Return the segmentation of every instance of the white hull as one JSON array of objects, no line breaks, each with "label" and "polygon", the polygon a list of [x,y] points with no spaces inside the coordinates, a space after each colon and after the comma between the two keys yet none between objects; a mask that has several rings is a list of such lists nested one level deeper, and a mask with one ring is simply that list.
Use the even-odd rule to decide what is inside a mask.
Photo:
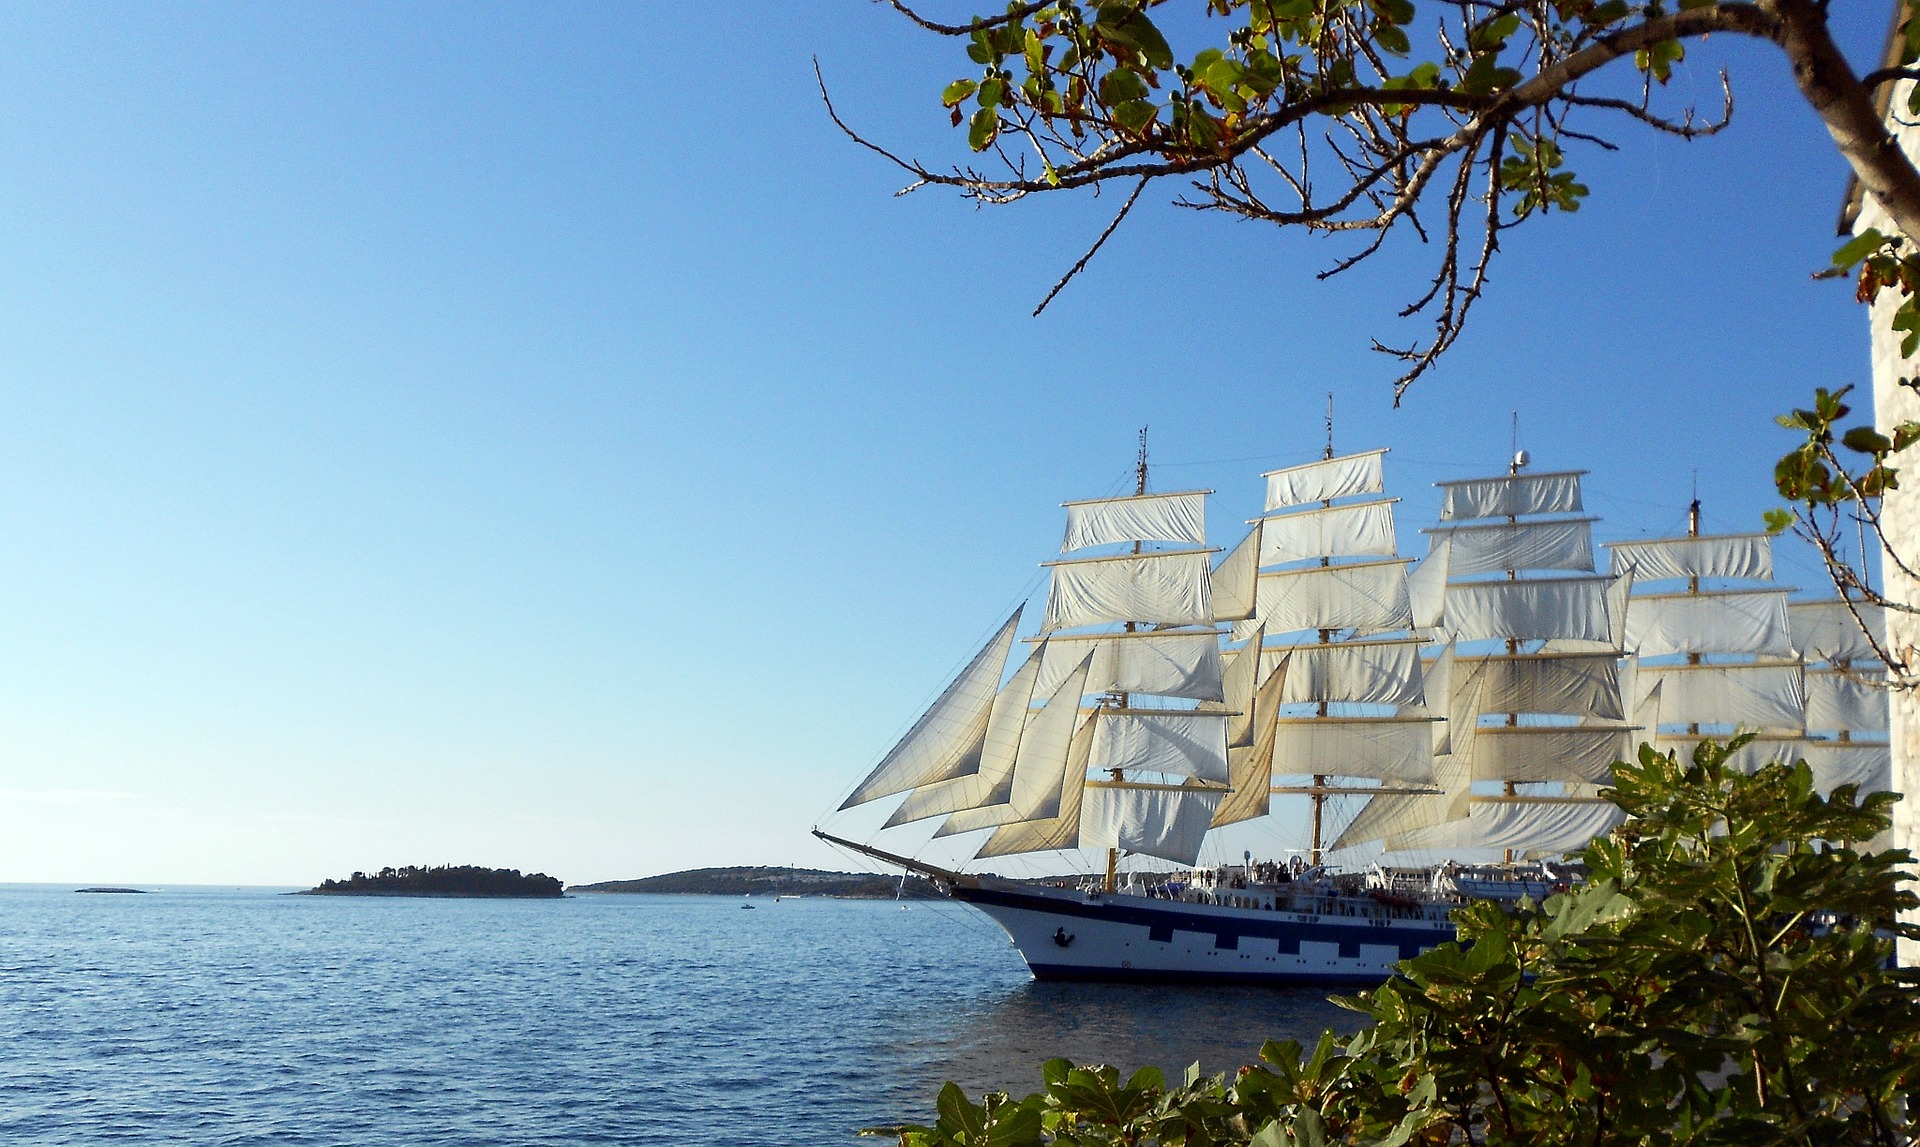
[{"label": "white hull", "polygon": [[1394,963],[1455,938],[1442,904],[1404,910],[1402,915],[1354,899],[1338,904],[1332,914],[1215,905],[1121,893],[1109,894],[982,880],[950,887],[948,894],[981,910],[1003,927],[1037,979],[1290,984],[1377,984],[1392,975]]}]

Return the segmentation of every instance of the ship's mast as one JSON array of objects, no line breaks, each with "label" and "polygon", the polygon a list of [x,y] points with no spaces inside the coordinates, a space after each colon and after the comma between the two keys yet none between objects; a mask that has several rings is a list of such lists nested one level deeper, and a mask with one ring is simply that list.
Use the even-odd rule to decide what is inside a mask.
[{"label": "ship's mast", "polygon": [[[1509,476],[1517,476],[1529,459],[1518,448],[1518,410],[1512,414],[1512,452],[1510,456]],[[1519,649],[1519,640],[1509,636],[1505,641],[1508,656],[1516,656]],[[1510,799],[1517,795],[1517,785],[1509,779],[1503,783],[1503,794]],[[1517,727],[1519,713],[1509,711],[1506,715],[1507,727]],[[1503,863],[1510,866],[1514,861],[1514,851],[1506,848],[1503,852]],[[1507,569],[1506,573],[1509,581],[1518,581],[1518,569]],[[1506,518],[1509,526],[1517,526],[1517,514],[1509,513]]]},{"label": "ship's mast", "polygon": [[[1697,495],[1697,470],[1694,475],[1694,489],[1689,508],[1688,527],[1688,538],[1696,538],[1700,536],[1701,516],[1701,503]],[[1693,575],[1688,578],[1688,594],[1698,595],[1700,591],[1700,577]],[[1687,655],[1687,664],[1696,666],[1702,664],[1702,654],[1690,651]],[[1700,730],[1699,723],[1690,723],[1688,729],[1690,734],[1698,734]]]},{"label": "ship's mast", "polygon": [[[1143,426],[1139,432],[1139,442],[1135,473],[1135,496],[1141,496],[1147,494],[1148,476],[1148,426]],[[1117,889],[1117,874],[1118,848],[1108,848],[1104,889],[1110,894]],[[1117,783],[1125,780],[1123,768],[1109,769],[1113,781]],[[1130,699],[1128,693],[1117,693],[1118,707],[1124,709],[1128,707]],[[1129,621],[1124,624],[1124,632],[1137,632],[1137,623]],[[1131,552],[1137,554],[1142,552],[1142,543],[1134,541]]]},{"label": "ship's mast", "polygon": [[[1311,781],[1311,818],[1310,865],[1320,865],[1323,849],[1324,813],[1327,796],[1326,787],[1330,776],[1315,773]],[[1327,396],[1326,437],[1323,459],[1330,460],[1334,457],[1333,416],[1333,395],[1330,391]],[[1322,629],[1318,631],[1319,644],[1324,645],[1331,643],[1332,630]],[[1317,704],[1317,716],[1324,717],[1329,715],[1329,702],[1322,700]],[[1323,555],[1319,560],[1322,567],[1331,566],[1331,558]],[[1323,500],[1322,506],[1329,509],[1333,504],[1332,499]]]}]

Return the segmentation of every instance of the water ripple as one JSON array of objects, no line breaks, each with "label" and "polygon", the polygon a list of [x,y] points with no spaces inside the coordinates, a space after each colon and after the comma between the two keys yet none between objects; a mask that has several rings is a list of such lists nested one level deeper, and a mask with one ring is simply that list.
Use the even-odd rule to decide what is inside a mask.
[{"label": "water ripple", "polygon": [[940,1080],[1029,1091],[1048,1055],[1176,1069],[1197,1058],[1213,1071],[1250,1059],[1266,1036],[1308,1037],[1324,1025],[1352,1022],[1314,993],[1035,984],[1000,935],[948,911],[900,912],[891,902],[784,901],[745,915],[731,898],[585,896],[549,902],[294,898],[252,890],[186,890],[146,896],[75,896],[67,889],[0,887],[0,1143],[62,1145],[128,1142],[322,1147],[396,1141],[429,1147],[569,1144],[847,1144],[859,1126],[926,1116]]}]

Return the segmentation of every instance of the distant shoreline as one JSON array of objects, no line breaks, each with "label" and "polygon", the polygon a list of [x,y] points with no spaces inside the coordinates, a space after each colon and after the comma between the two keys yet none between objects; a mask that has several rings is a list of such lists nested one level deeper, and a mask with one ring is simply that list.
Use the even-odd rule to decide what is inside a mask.
[{"label": "distant shoreline", "polygon": [[898,876],[780,867],[733,867],[690,870],[631,880],[606,881],[568,887],[570,894],[620,895],[700,895],[772,898],[782,896],[813,898],[884,900],[890,899],[921,900],[940,898],[939,892],[925,879],[911,876],[903,883]]}]

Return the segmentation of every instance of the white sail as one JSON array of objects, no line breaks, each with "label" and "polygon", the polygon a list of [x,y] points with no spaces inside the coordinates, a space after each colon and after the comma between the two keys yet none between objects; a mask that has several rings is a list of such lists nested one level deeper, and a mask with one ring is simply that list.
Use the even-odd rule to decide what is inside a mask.
[{"label": "white sail", "polygon": [[1228,714],[1228,743],[1230,749],[1251,745],[1254,739],[1256,687],[1266,676],[1261,647],[1262,634],[1257,634],[1245,648],[1232,654],[1230,662],[1222,674],[1224,699],[1221,704]]},{"label": "white sail", "polygon": [[1593,837],[1604,834],[1625,820],[1624,811],[1604,799],[1547,803],[1528,801],[1510,801],[1497,799],[1473,801],[1469,818],[1387,839],[1388,852],[1484,848],[1552,856],[1582,850]]},{"label": "white sail", "polygon": [[1005,623],[842,805],[842,810],[917,787],[978,770],[979,755],[997,690],[1022,612],[1017,608]]},{"label": "white sail", "polygon": [[1628,604],[1625,635],[1627,649],[1646,657],[1678,653],[1710,653],[1781,657],[1794,656],[1787,611],[1787,589],[1768,589],[1636,596]]},{"label": "white sail", "polygon": [[1816,788],[1824,794],[1830,794],[1833,789],[1845,784],[1856,785],[1860,794],[1892,790],[1890,748],[1886,745],[1827,742],[1808,745],[1804,755],[1813,773]]},{"label": "white sail", "polygon": [[1262,655],[1267,672],[1283,657],[1291,657],[1292,664],[1283,703],[1338,702],[1391,705],[1420,705],[1424,700],[1421,666],[1418,654],[1421,642],[1409,638],[1267,648]]},{"label": "white sail", "polygon": [[1412,619],[1405,572],[1406,558],[1379,562],[1361,562],[1335,566],[1264,573],[1259,576],[1258,605],[1255,619],[1235,624],[1232,640],[1241,641],[1262,625],[1269,634],[1308,630],[1357,628],[1380,631],[1409,627]]},{"label": "white sail", "polygon": [[1763,534],[1737,534],[1658,539],[1607,544],[1611,554],[1611,571],[1617,575],[1631,570],[1640,581],[1698,577],[1770,580],[1774,577],[1770,536]]},{"label": "white sail", "polygon": [[1045,631],[1106,623],[1131,621],[1175,625],[1211,622],[1209,551],[1195,550],[1072,560],[1049,563],[1053,577],[1046,609]]},{"label": "white sail", "polygon": [[1211,821],[1215,827],[1268,815],[1270,805],[1271,768],[1276,730],[1274,722],[1289,669],[1289,662],[1284,657],[1260,685],[1253,702],[1252,745],[1245,747],[1229,747],[1229,792],[1215,810]]},{"label": "white sail", "polygon": [[1263,567],[1326,557],[1392,556],[1397,550],[1392,511],[1394,499],[1308,511],[1262,519],[1259,564]]},{"label": "white sail", "polygon": [[1222,666],[1216,630],[1144,631],[1134,633],[1057,635],[1047,639],[1035,693],[1048,697],[1089,654],[1094,658],[1084,686],[1088,693],[1122,691],[1214,701],[1223,701]]},{"label": "white sail", "polygon": [[1462,642],[1495,638],[1526,640],[1565,638],[1599,642],[1610,640],[1606,594],[1610,578],[1574,578],[1527,581],[1499,581],[1449,584],[1446,589],[1445,630],[1452,639]]},{"label": "white sail", "polygon": [[1067,523],[1061,552],[1112,543],[1154,541],[1205,544],[1204,511],[1206,491],[1172,492],[1062,503],[1067,511]]},{"label": "white sail", "polygon": [[1009,782],[1017,760],[1019,745],[1030,714],[1029,708],[1040,662],[1040,652],[1036,650],[994,698],[979,758],[979,767],[975,772],[915,788],[882,827],[891,827],[986,804]]},{"label": "white sail", "polygon": [[1801,667],[1797,663],[1749,665],[1640,665],[1637,671],[1638,688],[1649,689],[1657,685],[1662,689],[1661,720],[1671,724],[1735,725],[1747,729],[1801,730],[1808,706],[1808,683],[1804,681]]},{"label": "white sail", "polygon": [[1836,599],[1788,603],[1788,614],[1793,644],[1807,660],[1841,662],[1877,660],[1874,644],[1887,649],[1884,610],[1879,606],[1858,602],[1850,604]]},{"label": "white sail", "polygon": [[1425,718],[1312,718],[1283,718],[1277,719],[1273,763],[1274,773],[1302,775],[1333,775],[1409,783],[1433,782],[1433,722]]},{"label": "white sail", "polygon": [[1492,517],[1506,517],[1545,513],[1576,513],[1582,510],[1580,478],[1584,471],[1515,475],[1437,483],[1444,492],[1441,520],[1448,521]]},{"label": "white sail", "polygon": [[1407,578],[1413,627],[1420,630],[1431,630],[1443,624],[1446,586],[1449,576],[1450,541],[1445,537],[1437,537],[1432,542],[1427,557],[1414,566]]},{"label": "white sail", "polygon": [[1629,755],[1631,730],[1624,726],[1561,726],[1527,725],[1516,726],[1482,725],[1476,729],[1473,768],[1475,780],[1523,783],[1557,781],[1603,783],[1611,779],[1611,766]]},{"label": "white sail", "polygon": [[1079,838],[1082,847],[1120,849],[1190,866],[1197,862],[1199,850],[1214,813],[1225,792],[1219,789],[1178,789],[1117,788],[1096,782],[1086,785]]},{"label": "white sail", "polygon": [[1815,670],[1806,674],[1806,727],[1811,730],[1886,733],[1889,728],[1889,696],[1882,678]]},{"label": "white sail", "polygon": [[[1446,648],[1428,673],[1428,688],[1435,698],[1452,698],[1448,721],[1435,723],[1434,794],[1384,794],[1371,797],[1331,846],[1337,851],[1467,817],[1472,784],[1471,763],[1475,732],[1474,717],[1481,703],[1476,679],[1481,667],[1457,658],[1451,646]],[[1451,689],[1451,683],[1460,672],[1467,675],[1461,689]]]},{"label": "white sail", "polygon": [[1085,688],[1085,675],[1092,658],[1089,653],[1050,697],[1045,708],[1029,717],[1019,744],[1015,765],[1005,782],[977,807],[955,811],[934,835],[938,837],[1020,821],[1054,817],[1058,814],[1064,782],[1064,769],[1075,730],[1080,722],[1078,702]]},{"label": "white sail", "polygon": [[1386,449],[1346,456],[1268,472],[1263,475],[1267,480],[1266,510],[1271,511],[1310,503],[1381,492],[1383,488],[1382,460]]},{"label": "white sail", "polygon": [[1429,548],[1444,546],[1448,552],[1448,570],[1455,577],[1515,570],[1548,570],[1593,571],[1594,559],[1591,530],[1593,518],[1486,524],[1425,530],[1431,536]]},{"label": "white sail", "polygon": [[999,826],[974,854],[979,858],[1044,851],[1071,849],[1077,847],[1086,769],[1093,732],[1093,721],[1086,721],[1080,725],[1072,740],[1064,770],[1060,805],[1056,816]]},{"label": "white sail", "polygon": [[1487,713],[1562,714],[1620,720],[1626,717],[1616,655],[1609,652],[1564,654],[1544,653],[1474,659],[1481,667],[1480,685]]},{"label": "white sail", "polygon": [[1227,718],[1224,714],[1183,711],[1147,713],[1137,712],[1098,712],[1091,759],[1092,767],[1101,770],[1120,769],[1183,776],[1224,783],[1230,778],[1227,762]]},{"label": "white sail", "polygon": [[1257,521],[1248,535],[1230,551],[1214,570],[1211,577],[1213,617],[1217,621],[1236,621],[1252,617],[1255,610],[1255,594],[1262,530]]},{"label": "white sail", "polygon": [[[1759,737],[1736,750],[1728,760],[1733,768],[1751,774],[1770,764],[1806,761],[1814,774],[1816,787],[1824,794],[1841,784],[1858,784],[1863,792],[1888,790],[1891,786],[1890,751],[1888,744],[1800,738]],[[1663,735],[1655,745],[1661,751],[1676,751],[1684,761],[1689,758],[1702,737],[1690,735]]]}]

